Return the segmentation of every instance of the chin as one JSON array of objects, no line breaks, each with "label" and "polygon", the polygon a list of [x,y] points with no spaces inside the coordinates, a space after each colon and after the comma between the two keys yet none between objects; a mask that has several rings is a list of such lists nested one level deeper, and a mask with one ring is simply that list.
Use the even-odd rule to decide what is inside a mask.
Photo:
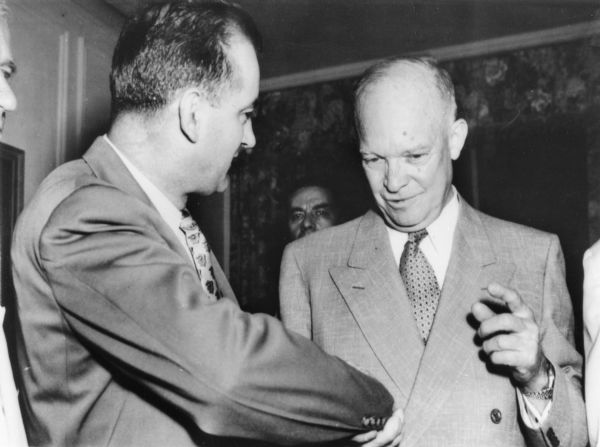
[{"label": "chin", "polygon": [[385,216],[387,222],[389,226],[399,231],[406,232],[418,231],[422,227],[423,219],[415,218],[415,217],[404,214],[400,216],[396,214],[386,213]]}]

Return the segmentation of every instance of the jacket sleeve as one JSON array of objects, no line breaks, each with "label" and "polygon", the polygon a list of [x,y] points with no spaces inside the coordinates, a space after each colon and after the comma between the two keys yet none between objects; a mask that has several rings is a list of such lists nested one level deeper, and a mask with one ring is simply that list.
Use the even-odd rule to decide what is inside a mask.
[{"label": "jacket sleeve", "polygon": [[294,331],[312,340],[312,322],[310,301],[306,283],[303,279],[302,275],[294,255],[292,249],[289,245],[285,250],[282,259],[280,273],[279,295],[281,320],[286,328]]},{"label": "jacket sleeve", "polygon": [[541,315],[542,347],[545,355],[553,365],[556,373],[552,405],[549,414],[539,430],[525,428],[528,446],[559,446],[584,447],[587,443],[586,417],[581,385],[582,377],[582,358],[574,347],[573,318],[573,311],[565,280],[565,268],[563,256],[557,236],[552,236],[549,246],[545,267]]},{"label": "jacket sleeve", "polygon": [[40,263],[45,271],[55,299],[69,326],[115,375],[123,375],[167,403],[181,410],[203,431],[212,435],[264,440],[281,444],[293,444],[341,439],[365,430],[362,426],[363,417],[387,417],[392,411],[393,399],[380,383],[324,352],[305,338],[286,331],[279,321],[266,315],[244,313],[230,300],[223,299],[211,304],[205,300],[193,266],[171,248],[157,229],[155,212],[119,191],[100,185],[92,185],[80,189],[65,199],[53,213],[42,233],[39,245]]}]

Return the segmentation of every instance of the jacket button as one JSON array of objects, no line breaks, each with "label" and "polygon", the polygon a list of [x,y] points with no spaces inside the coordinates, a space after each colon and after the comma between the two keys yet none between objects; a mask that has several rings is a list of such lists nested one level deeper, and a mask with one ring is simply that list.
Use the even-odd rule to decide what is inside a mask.
[{"label": "jacket button", "polygon": [[499,424],[501,422],[502,418],[502,414],[500,410],[496,408],[490,412],[490,417],[491,421],[495,424]]}]

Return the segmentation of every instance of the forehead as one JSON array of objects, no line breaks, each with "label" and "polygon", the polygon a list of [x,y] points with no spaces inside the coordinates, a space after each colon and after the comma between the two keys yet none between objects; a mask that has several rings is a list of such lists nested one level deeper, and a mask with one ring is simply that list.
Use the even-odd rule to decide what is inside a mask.
[{"label": "forehead", "polygon": [[12,55],[10,47],[10,35],[7,23],[5,18],[0,18],[0,64],[4,64],[12,60]]},{"label": "forehead", "polygon": [[231,83],[230,87],[222,97],[226,100],[242,103],[252,103],[258,97],[260,78],[260,70],[255,49],[248,39],[236,33],[229,40],[226,52],[233,70]]},{"label": "forehead", "polygon": [[366,141],[383,139],[390,140],[406,140],[430,139],[439,134],[440,126],[445,121],[447,105],[440,93],[432,75],[422,69],[397,72],[375,82],[366,88],[358,105],[363,137]]},{"label": "forehead", "polygon": [[290,200],[290,207],[302,207],[310,205],[313,206],[317,204],[331,204],[331,197],[329,192],[324,188],[317,186],[307,186],[299,189],[293,194]]}]

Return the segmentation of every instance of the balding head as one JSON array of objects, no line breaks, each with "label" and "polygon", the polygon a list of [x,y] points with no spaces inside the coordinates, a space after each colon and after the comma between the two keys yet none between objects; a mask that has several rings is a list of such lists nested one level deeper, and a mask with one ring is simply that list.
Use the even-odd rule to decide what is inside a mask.
[{"label": "balding head", "polygon": [[360,138],[360,150],[366,175],[375,199],[382,215],[390,227],[406,232],[418,231],[425,228],[435,220],[451,197],[452,166],[451,161],[459,158],[467,133],[467,126],[464,120],[455,118],[456,108],[452,83],[446,72],[436,66],[434,61],[427,59],[390,59],[382,62],[369,69],[360,81],[356,94],[356,107],[357,125]]},{"label": "balding head", "polygon": [[397,101],[402,101],[404,97],[426,91],[433,101],[436,96],[440,106],[439,110],[443,113],[443,117],[451,121],[456,120],[456,103],[453,83],[447,71],[438,66],[434,59],[425,57],[419,58],[399,57],[382,60],[371,67],[362,75],[355,92],[355,122],[360,138],[363,133],[363,124],[361,118],[362,108],[365,98],[373,94],[381,94],[394,97]]}]

